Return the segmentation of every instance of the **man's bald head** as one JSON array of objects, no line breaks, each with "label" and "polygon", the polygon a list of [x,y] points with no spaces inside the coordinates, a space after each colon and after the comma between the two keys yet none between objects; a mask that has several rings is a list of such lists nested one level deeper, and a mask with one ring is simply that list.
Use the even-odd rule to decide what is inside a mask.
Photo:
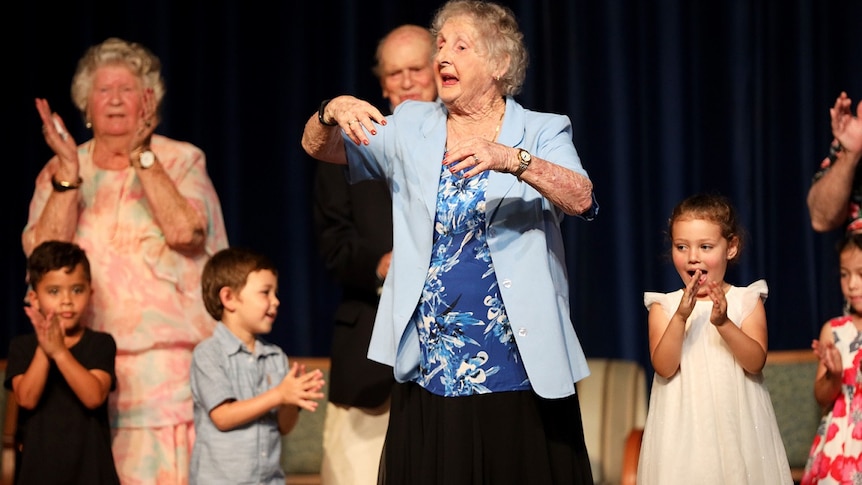
[{"label": "man's bald head", "polygon": [[433,48],[433,39],[429,30],[417,25],[407,24],[398,27],[389,32],[378,44],[376,55],[377,63],[372,70],[380,81],[383,97],[389,100],[392,109],[405,100],[412,99],[423,101],[434,101],[437,96],[432,64]]}]

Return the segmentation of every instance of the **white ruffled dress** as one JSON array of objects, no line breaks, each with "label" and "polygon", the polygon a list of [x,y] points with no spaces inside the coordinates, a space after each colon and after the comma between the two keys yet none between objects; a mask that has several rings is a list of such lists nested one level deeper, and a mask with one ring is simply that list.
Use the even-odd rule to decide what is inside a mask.
[{"label": "white ruffled dress", "polygon": [[[761,374],[751,375],[743,370],[714,326],[709,321],[712,301],[698,301],[687,322],[679,372],[669,379],[654,375],[636,482],[640,485],[755,485],[792,484],[789,466],[768,391]],[[758,298],[766,299],[768,289],[765,280],[759,280],[746,287],[733,287],[727,292],[728,316],[737,327],[752,312]],[[678,307],[682,294],[682,289],[668,294],[648,292],[643,296],[646,308],[659,303],[670,318]]]}]

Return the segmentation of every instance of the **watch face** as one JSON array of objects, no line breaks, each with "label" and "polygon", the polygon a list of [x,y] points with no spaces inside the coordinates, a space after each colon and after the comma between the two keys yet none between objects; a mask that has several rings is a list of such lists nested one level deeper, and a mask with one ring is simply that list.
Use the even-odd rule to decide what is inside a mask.
[{"label": "watch face", "polygon": [[141,153],[139,161],[142,168],[150,168],[155,162],[155,154],[151,151],[145,151]]},{"label": "watch face", "polygon": [[528,162],[531,161],[531,154],[525,150],[524,151],[523,149],[519,151],[519,155],[520,159],[524,162]]}]

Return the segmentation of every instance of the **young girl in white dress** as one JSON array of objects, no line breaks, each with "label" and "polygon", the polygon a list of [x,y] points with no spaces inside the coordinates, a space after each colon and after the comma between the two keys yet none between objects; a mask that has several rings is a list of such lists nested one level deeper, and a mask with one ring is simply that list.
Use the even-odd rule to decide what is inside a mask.
[{"label": "young girl in white dress", "polygon": [[651,360],[655,372],[638,468],[639,485],[746,485],[792,484],[790,470],[770,399],[761,371],[766,361],[767,329],[764,301],[768,292],[765,280],[759,280],[746,287],[735,287],[724,281],[728,264],[738,259],[743,243],[743,230],[729,201],[721,195],[701,194],[685,199],[673,210],[668,227],[673,263],[685,287],[669,294],[645,292],[644,302],[649,311],[649,341]]}]

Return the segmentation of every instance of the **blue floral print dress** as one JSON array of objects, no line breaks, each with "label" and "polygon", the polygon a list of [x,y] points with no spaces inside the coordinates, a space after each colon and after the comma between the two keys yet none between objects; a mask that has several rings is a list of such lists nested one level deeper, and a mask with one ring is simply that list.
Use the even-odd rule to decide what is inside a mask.
[{"label": "blue floral print dress", "polygon": [[[413,320],[418,328],[422,353],[419,384],[432,393],[444,396],[460,396],[500,391],[527,390],[531,388],[513,336],[504,305],[499,294],[494,268],[486,238],[485,190],[487,185],[487,171],[468,179],[453,174],[444,166],[439,185],[434,237],[434,247],[424,289]],[[473,284],[477,280],[486,284]]]}]

